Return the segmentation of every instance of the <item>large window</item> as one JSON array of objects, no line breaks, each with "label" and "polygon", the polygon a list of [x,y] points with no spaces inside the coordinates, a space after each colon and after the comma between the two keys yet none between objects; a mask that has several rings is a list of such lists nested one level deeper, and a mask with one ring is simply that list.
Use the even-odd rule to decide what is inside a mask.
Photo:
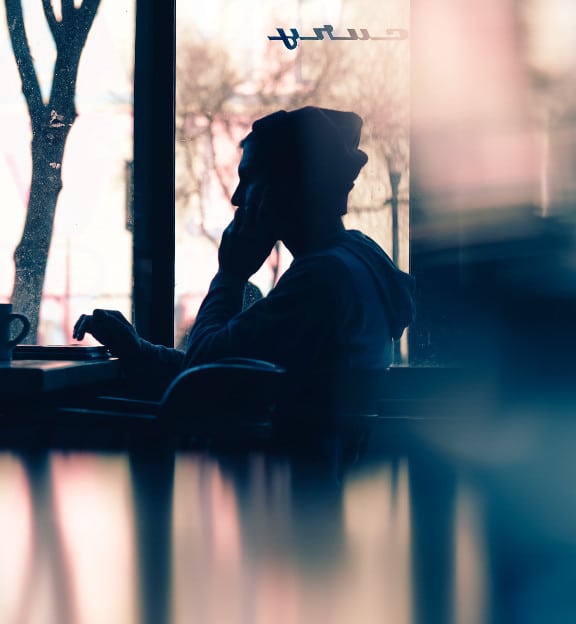
[{"label": "large window", "polygon": [[[254,119],[274,110],[310,104],[352,110],[364,117],[363,148],[371,157],[350,197],[347,225],[367,231],[397,260],[401,267],[418,273],[421,301],[415,347],[441,343],[446,335],[429,324],[426,314],[436,306],[436,325],[448,326],[445,301],[436,296],[438,283],[430,279],[430,248],[440,249],[446,242],[459,250],[448,261],[457,266],[477,239],[490,243],[505,233],[523,239],[522,214],[574,220],[574,78],[573,9],[570,0],[489,1],[468,10],[457,0],[388,0],[382,4],[366,0],[222,0],[206,3],[176,2],[176,95],[175,144],[172,140],[172,5],[139,0],[140,25],[134,66],[136,0],[102,0],[81,57],[76,92],[78,116],[70,132],[61,166],[63,186],[58,198],[41,305],[37,341],[45,343],[69,342],[75,317],[95,307],[117,308],[136,321],[139,332],[157,342],[182,341],[216,269],[216,252],[220,234],[233,215],[229,197],[235,185],[240,141]],[[0,181],[3,191],[0,212],[0,300],[9,301],[14,285],[14,252],[21,237],[28,208],[31,177],[31,125],[11,47],[3,2],[0,8],[0,69],[3,87],[0,96]],[[56,52],[41,2],[22,0],[28,37],[44,99],[48,96]],[[323,40],[300,40],[293,49],[274,37],[293,28],[306,38],[330,24],[336,36],[366,28],[372,40],[333,40],[325,29]],[[278,249],[254,280],[266,292],[291,261],[285,249]],[[458,281],[466,278],[460,268],[450,275],[439,272],[433,279]],[[130,209],[133,137],[137,147],[134,157],[134,211]],[[140,90],[132,113],[133,74]],[[175,184],[171,167],[172,146],[176,154]],[[175,228],[172,224],[172,195],[175,190]]]},{"label": "large window", "polygon": [[[236,169],[241,153],[238,145],[254,120],[272,111],[311,105],[355,111],[364,118],[363,147],[370,159],[350,197],[347,226],[361,229],[380,243],[406,269],[408,265],[408,169],[409,1],[389,0],[385,3],[308,0],[242,2],[222,0],[201,6],[182,1],[177,3],[176,122],[176,246],[175,331],[178,344],[192,322],[217,266],[217,247],[222,230],[234,215],[229,201],[237,181]],[[365,28],[373,40],[332,40],[325,29],[321,40],[301,40],[293,50],[281,40],[268,38],[295,28],[302,37],[314,35],[314,29],[328,25],[333,27],[333,36],[348,35],[348,29],[355,29],[359,38]],[[266,293],[290,262],[289,253],[280,246],[253,280]]]},{"label": "large window", "polygon": [[[132,158],[133,117],[132,112],[135,0],[101,0],[80,59],[76,92],[77,117],[68,136],[62,161],[52,165],[61,170],[63,186],[57,201],[40,310],[37,341],[46,344],[71,342],[72,327],[78,315],[95,307],[116,308],[131,316],[132,256],[131,234],[127,226],[127,164]],[[22,235],[30,198],[32,166],[31,151],[31,122],[21,86],[7,27],[5,10],[3,2],[0,7],[0,80],[2,84],[0,100],[0,184],[2,191],[0,242],[0,300],[8,301],[12,295],[15,275],[13,255]],[[27,36],[44,101],[48,101],[53,78],[56,48],[40,1],[22,0],[22,5]],[[39,242],[48,233],[48,226],[44,224],[31,234]],[[59,2],[54,2],[55,19],[61,19]],[[31,271],[40,271],[39,263],[33,261]]]}]

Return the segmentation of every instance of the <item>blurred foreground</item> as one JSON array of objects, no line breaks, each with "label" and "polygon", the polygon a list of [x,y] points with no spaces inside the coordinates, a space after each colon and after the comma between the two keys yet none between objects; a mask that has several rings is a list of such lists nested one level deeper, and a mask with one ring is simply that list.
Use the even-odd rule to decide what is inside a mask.
[{"label": "blurred foreground", "polygon": [[[0,619],[6,623],[170,622],[235,623],[459,623],[570,623],[576,620],[576,497],[571,481],[576,462],[572,447],[576,425],[568,415],[575,406],[565,403],[552,409],[515,404],[500,410],[494,405],[480,417],[431,408],[424,417],[377,420],[360,459],[342,456],[335,438],[312,454],[220,453],[170,453],[159,444],[132,449],[130,453],[22,451],[0,453]],[[478,397],[470,396],[474,414],[479,413]]]}]

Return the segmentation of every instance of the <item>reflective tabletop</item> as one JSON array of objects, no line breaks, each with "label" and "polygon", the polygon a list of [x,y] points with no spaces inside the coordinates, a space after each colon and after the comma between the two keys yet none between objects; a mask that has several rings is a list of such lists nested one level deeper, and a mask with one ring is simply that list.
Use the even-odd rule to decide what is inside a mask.
[{"label": "reflective tabletop", "polygon": [[117,452],[20,450],[0,453],[0,621],[8,623],[287,623],[442,623],[573,623],[576,619],[576,458],[574,452],[576,424],[567,414],[532,412],[525,406],[502,417],[473,418],[383,419],[377,422],[358,456],[342,452],[343,446],[333,439],[313,453],[221,452],[175,452],[160,442]]}]

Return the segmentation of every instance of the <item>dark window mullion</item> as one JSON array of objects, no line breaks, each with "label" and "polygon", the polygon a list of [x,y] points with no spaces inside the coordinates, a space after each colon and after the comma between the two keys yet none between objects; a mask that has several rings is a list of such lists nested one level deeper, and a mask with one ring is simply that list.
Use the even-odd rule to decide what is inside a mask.
[{"label": "dark window mullion", "polygon": [[154,343],[173,346],[174,324],[175,194],[174,186],[175,158],[174,128],[175,120],[175,0],[137,0],[134,93],[134,221],[133,244],[133,296],[134,322],[140,335]]}]

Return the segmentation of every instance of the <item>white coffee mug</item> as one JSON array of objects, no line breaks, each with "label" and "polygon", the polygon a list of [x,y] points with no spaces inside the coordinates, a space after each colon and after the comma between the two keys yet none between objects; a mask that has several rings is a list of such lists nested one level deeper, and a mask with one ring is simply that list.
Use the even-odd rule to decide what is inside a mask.
[{"label": "white coffee mug", "polygon": [[[27,317],[21,314],[16,313],[12,313],[12,304],[6,303],[0,304],[0,361],[10,361],[12,358],[12,351],[15,345],[22,341],[28,333],[30,328],[30,323]],[[22,328],[19,334],[14,338],[10,340],[10,327],[12,320],[21,320]]]}]

